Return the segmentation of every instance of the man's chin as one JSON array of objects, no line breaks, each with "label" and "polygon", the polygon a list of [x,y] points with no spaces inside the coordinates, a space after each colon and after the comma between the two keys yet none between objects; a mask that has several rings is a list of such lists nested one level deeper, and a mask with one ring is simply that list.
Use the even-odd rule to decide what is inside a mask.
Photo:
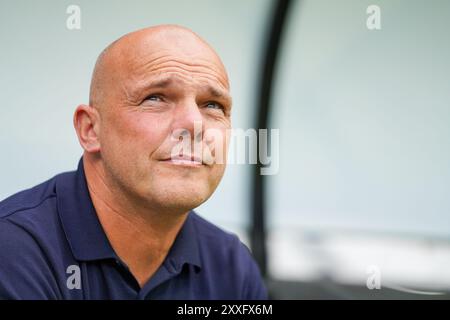
[{"label": "man's chin", "polygon": [[212,194],[205,187],[197,183],[198,184],[181,184],[170,187],[166,186],[161,188],[156,192],[152,192],[152,200],[153,204],[169,211],[176,211],[185,212],[193,209],[199,206],[209,198]]}]

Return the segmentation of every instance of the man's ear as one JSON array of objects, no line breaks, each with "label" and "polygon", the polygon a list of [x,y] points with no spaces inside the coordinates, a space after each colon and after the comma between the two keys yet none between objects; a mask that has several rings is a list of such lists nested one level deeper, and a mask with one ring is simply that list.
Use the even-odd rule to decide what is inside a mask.
[{"label": "man's ear", "polygon": [[85,151],[85,152],[92,153],[99,152],[100,150],[99,132],[100,120],[99,114],[97,109],[91,106],[87,105],[79,105],[76,109],[74,114],[73,121],[74,125],[80,144]]}]

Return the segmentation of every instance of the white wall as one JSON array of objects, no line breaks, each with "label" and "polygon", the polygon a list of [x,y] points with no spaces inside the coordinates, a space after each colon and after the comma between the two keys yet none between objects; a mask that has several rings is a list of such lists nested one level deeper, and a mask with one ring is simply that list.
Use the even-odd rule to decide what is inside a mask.
[{"label": "white wall", "polygon": [[[376,1],[348,0],[342,1],[307,0],[296,3],[292,10],[280,62],[274,104],[273,127],[280,128],[280,174],[269,178],[270,225],[275,228],[300,227],[318,229],[345,229],[403,233],[450,238],[450,2],[417,0]],[[381,12],[381,30],[371,31],[366,28],[366,8],[371,4],[379,5]]]}]

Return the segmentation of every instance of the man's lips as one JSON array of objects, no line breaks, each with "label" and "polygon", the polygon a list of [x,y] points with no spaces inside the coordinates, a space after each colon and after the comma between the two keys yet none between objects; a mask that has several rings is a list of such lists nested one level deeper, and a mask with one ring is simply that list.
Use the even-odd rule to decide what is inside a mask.
[{"label": "man's lips", "polygon": [[203,165],[203,162],[201,158],[196,156],[190,155],[192,156],[186,155],[179,156],[178,154],[178,156],[174,156],[167,158],[166,158],[161,161],[179,165],[195,166],[199,166]]}]

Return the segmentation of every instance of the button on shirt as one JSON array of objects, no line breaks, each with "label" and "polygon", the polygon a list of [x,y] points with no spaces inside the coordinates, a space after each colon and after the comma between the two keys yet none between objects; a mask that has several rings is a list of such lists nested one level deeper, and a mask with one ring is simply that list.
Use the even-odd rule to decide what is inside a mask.
[{"label": "button on shirt", "polygon": [[36,187],[20,192],[0,202],[0,299],[267,299],[267,294],[257,266],[248,250],[235,235],[225,232],[191,211],[175,240],[164,262],[146,284],[141,288],[123,261],[114,252],[98,219],[88,191],[81,159],[77,171],[60,174]]}]

